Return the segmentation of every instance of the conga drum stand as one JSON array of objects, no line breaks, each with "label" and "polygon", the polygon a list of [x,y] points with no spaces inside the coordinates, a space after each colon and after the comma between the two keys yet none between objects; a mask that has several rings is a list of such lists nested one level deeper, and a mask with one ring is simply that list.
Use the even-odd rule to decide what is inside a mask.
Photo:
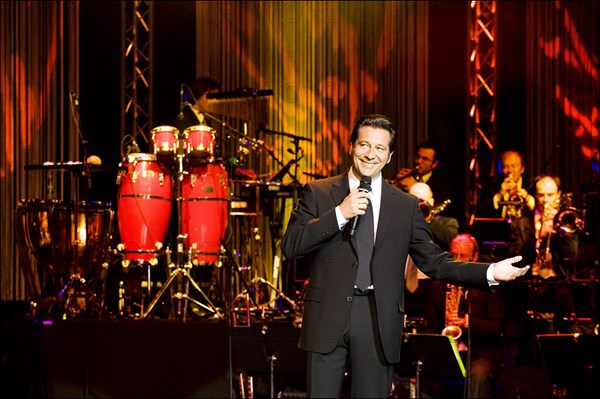
[{"label": "conga drum stand", "polygon": [[[188,261],[184,261],[185,255],[184,245],[187,237],[182,232],[182,185],[185,172],[183,166],[184,151],[183,144],[183,138],[180,134],[178,138],[177,153],[177,177],[176,182],[177,192],[178,226],[176,262],[171,263],[171,251],[167,249],[167,263],[170,270],[170,275],[147,308],[146,312],[141,315],[142,320],[147,317],[167,290],[170,289],[171,299],[171,315],[174,319],[175,316],[182,317],[184,322],[187,317],[187,310],[188,300],[212,313],[217,317],[223,319],[224,317],[192,277],[190,273],[192,266],[193,249],[188,250]],[[207,303],[207,305],[189,296],[189,287],[190,283],[201,295]],[[176,307],[173,300],[177,300]],[[175,290],[172,285],[175,281]]]}]

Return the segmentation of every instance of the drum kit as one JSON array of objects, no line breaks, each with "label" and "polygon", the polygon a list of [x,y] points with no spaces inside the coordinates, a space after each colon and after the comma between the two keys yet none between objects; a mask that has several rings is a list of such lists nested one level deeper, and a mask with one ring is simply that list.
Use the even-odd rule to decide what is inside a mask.
[{"label": "drum kit", "polygon": [[[236,254],[225,246],[229,217],[235,210],[231,202],[231,179],[216,153],[216,131],[208,125],[190,126],[181,132],[173,126],[159,126],[151,130],[152,152],[130,152],[124,155],[117,169],[116,183],[118,190],[115,213],[111,204],[91,201],[44,199],[22,200],[15,211],[15,220],[22,268],[29,293],[40,313],[45,311],[49,317],[71,318],[81,316],[142,319],[150,316],[155,309],[168,309],[168,318],[187,318],[188,307],[196,313],[217,318],[239,319],[236,313],[246,317],[245,323],[250,323],[250,313],[262,314],[277,312],[277,299],[285,299],[288,313],[296,308],[295,303],[273,284],[261,277],[247,279],[242,273],[244,268],[236,263]],[[214,269],[226,269],[222,274],[228,298],[220,309],[194,278]],[[87,162],[28,164],[25,169],[66,170],[82,177],[94,171]],[[280,190],[282,183],[275,181],[250,181],[250,191],[257,187],[277,185]],[[177,226],[173,251],[165,241],[176,221]],[[269,300],[251,299],[266,289]],[[234,295],[235,285],[244,289],[239,295]],[[27,261],[32,256],[38,262]]]}]

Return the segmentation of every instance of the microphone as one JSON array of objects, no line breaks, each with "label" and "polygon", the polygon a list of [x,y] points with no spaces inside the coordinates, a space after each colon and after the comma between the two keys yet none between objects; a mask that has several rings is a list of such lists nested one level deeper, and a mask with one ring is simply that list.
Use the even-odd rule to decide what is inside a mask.
[{"label": "microphone", "polygon": [[[360,182],[360,184],[358,188],[360,191],[367,192],[367,193],[371,191],[371,177],[369,176],[362,176]],[[359,218],[360,215],[356,215],[352,220],[352,222],[350,232],[350,233],[351,238],[354,234],[357,227],[358,222]]]},{"label": "microphone", "polygon": [[177,119],[182,120],[184,116],[183,113],[184,108],[186,104],[184,101],[184,88],[185,84],[181,84],[180,89],[180,112]]}]

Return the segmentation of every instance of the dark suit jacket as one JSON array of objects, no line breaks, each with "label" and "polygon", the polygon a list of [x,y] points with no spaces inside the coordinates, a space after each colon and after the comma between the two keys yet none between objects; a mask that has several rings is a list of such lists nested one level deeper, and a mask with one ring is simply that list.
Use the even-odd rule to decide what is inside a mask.
[{"label": "dark suit jacket", "polygon": [[450,199],[452,202],[448,205],[442,213],[442,215],[458,219],[460,219],[458,204],[459,199],[456,192],[455,187],[451,182],[452,180],[444,175],[436,169],[432,173],[426,184],[429,185],[436,203],[436,205],[446,200]]},{"label": "dark suit jacket", "polygon": [[[198,118],[192,109],[188,106],[183,108],[183,113],[177,117],[172,121],[172,126],[176,127],[182,133],[187,127],[195,126],[200,124]],[[206,119],[204,124],[210,125]]]},{"label": "dark suit jacket", "polygon": [[[339,230],[334,208],[350,193],[347,173],[309,183],[304,186],[301,199],[292,213],[287,229],[282,239],[282,250],[287,259],[301,258],[310,263],[311,275],[304,299],[304,310],[299,347],[304,350],[325,353],[331,352],[340,341],[350,313],[358,262],[355,239],[347,234],[349,222],[343,232]],[[486,277],[488,264],[458,262],[434,243],[428,226],[418,206],[418,199],[384,182],[381,195],[381,208],[376,240],[372,260],[372,274],[379,329],[385,357],[391,363],[399,363],[404,317],[404,268],[409,254],[421,270],[430,277],[444,280],[450,283],[482,289],[489,289]]]}]

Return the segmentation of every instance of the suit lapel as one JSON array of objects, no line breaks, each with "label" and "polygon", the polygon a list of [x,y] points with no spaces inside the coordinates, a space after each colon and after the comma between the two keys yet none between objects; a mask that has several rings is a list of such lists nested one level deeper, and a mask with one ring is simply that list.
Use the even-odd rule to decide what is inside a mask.
[{"label": "suit lapel", "polygon": [[384,182],[382,188],[380,210],[377,230],[375,247],[374,251],[377,252],[377,250],[383,240],[393,218],[393,216],[397,210],[394,206],[394,197],[398,194],[392,186]]},{"label": "suit lapel", "polygon": [[349,185],[347,173],[339,175],[337,179],[333,183],[331,187],[331,193],[335,206],[339,205],[348,194],[349,192]]}]

